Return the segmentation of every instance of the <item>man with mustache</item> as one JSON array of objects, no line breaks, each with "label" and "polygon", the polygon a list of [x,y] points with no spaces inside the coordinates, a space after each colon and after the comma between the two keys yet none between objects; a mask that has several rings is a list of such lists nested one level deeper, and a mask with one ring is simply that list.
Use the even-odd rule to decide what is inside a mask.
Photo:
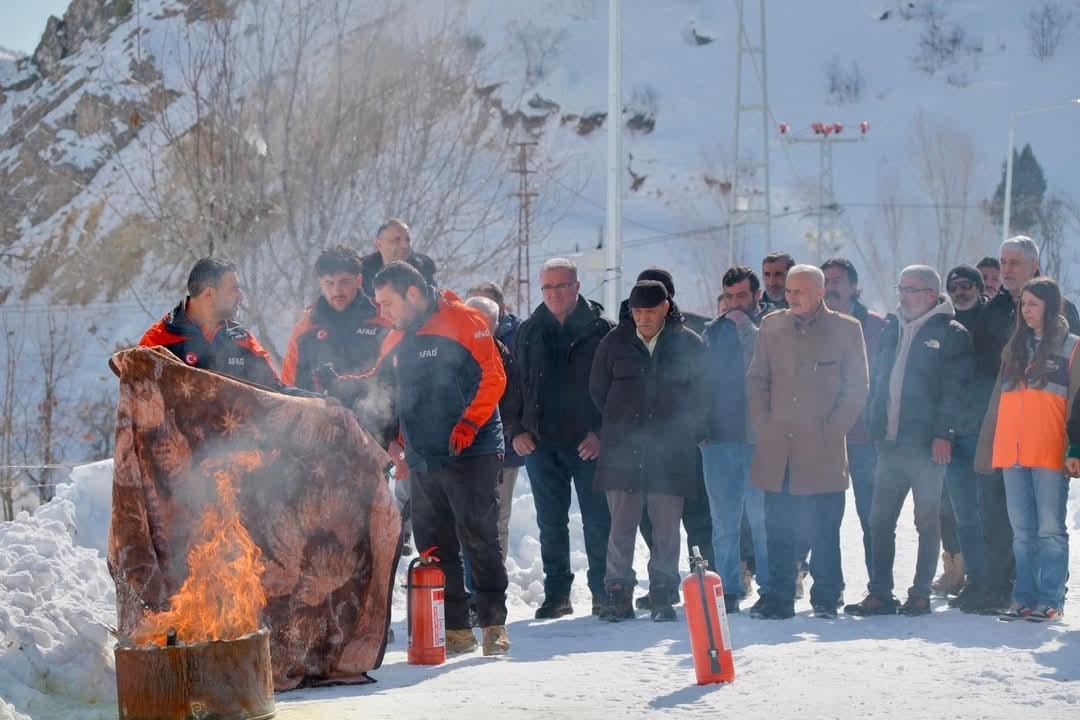
[{"label": "man with mustache", "polygon": [[198,260],[190,272],[187,283],[188,295],[177,307],[146,331],[138,345],[145,347],[163,346],[190,366],[214,371],[281,391],[285,389],[267,353],[251,333],[235,320],[244,297],[235,263],[218,257],[205,257]]},{"label": "man with mustache", "polygon": [[[858,273],[853,263],[846,258],[836,257],[826,261],[821,267],[825,277],[826,289],[825,303],[830,309],[855,318],[861,325],[871,377],[874,372],[878,341],[886,324],[885,319],[879,314],[869,310],[859,301]],[[854,494],[857,514],[862,528],[865,563],[869,574],[871,560],[870,537],[870,516],[878,454],[876,446],[869,438],[864,418],[861,414],[847,436],[849,471]]]}]

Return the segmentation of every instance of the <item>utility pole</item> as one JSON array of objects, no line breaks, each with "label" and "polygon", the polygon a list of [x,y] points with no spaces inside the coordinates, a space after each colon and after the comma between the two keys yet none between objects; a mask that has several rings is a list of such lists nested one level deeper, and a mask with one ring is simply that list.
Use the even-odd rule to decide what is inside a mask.
[{"label": "utility pole", "polygon": [[621,0],[609,0],[609,33],[607,139],[607,181],[606,226],[604,276],[604,303],[607,313],[616,313],[620,298],[621,259],[623,162],[622,151],[622,100],[621,77],[622,51]]},{"label": "utility pole", "polygon": [[[728,268],[735,265],[738,228],[744,225],[758,224],[764,227],[765,252],[771,250],[771,198],[769,160],[769,145],[770,134],[767,76],[765,0],[759,0],[759,29],[756,43],[752,41],[744,11],[745,0],[737,0],[736,83],[733,154],[730,187],[731,198],[728,228]],[[757,133],[761,143],[759,159],[742,165],[742,135],[747,130]],[[743,88],[744,58],[748,59],[754,70],[756,92],[746,99]],[[743,186],[739,176],[745,167],[750,177],[763,182],[763,188],[758,191]],[[743,127],[744,114],[747,118],[748,129]]]},{"label": "utility pole", "polygon": [[862,120],[858,125],[859,135],[840,137],[845,127],[843,123],[827,123],[815,122],[810,125],[813,135],[798,137],[789,134],[790,126],[786,123],[780,123],[779,132],[786,142],[818,144],[819,148],[819,164],[818,203],[814,213],[817,217],[817,225],[816,236],[808,243],[811,254],[819,264],[825,260],[823,247],[827,231],[830,235],[835,232],[836,218],[839,213],[839,206],[836,202],[834,193],[833,148],[834,143],[850,143],[863,141],[869,130],[870,123]]},{"label": "utility pole", "polygon": [[517,149],[516,164],[510,170],[519,176],[518,191],[510,194],[518,199],[516,282],[516,313],[523,318],[528,315],[531,309],[530,228],[532,199],[539,194],[530,190],[529,176],[537,171],[530,169],[528,165],[530,147],[538,145],[536,141],[519,141],[510,144]]}]

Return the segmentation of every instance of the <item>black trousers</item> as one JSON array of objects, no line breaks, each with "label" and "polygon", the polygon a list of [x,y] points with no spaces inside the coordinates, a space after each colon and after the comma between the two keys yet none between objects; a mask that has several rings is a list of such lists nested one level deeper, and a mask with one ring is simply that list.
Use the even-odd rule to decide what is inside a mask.
[{"label": "black trousers", "polygon": [[411,497],[413,530],[418,551],[435,546],[440,568],[445,575],[445,617],[447,630],[469,629],[467,597],[459,552],[467,558],[470,567],[480,626],[504,625],[506,620],[506,592],[508,581],[499,546],[497,487],[502,466],[501,455],[462,457],[433,471],[412,473]]},{"label": "black trousers", "polygon": [[1015,561],[1012,542],[1013,538],[1012,528],[1007,509],[1003,476],[1001,470],[997,470],[990,474],[978,476],[979,492],[978,498],[986,549],[987,585],[993,591],[1001,593],[1011,593],[1015,576]]}]

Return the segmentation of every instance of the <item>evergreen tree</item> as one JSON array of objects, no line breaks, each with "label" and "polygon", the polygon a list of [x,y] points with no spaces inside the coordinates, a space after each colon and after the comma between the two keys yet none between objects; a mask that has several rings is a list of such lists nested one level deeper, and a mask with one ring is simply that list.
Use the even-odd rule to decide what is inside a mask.
[{"label": "evergreen tree", "polygon": [[[1047,185],[1045,175],[1034,154],[1030,144],[1025,144],[1021,152],[1013,151],[1013,169],[1011,195],[1010,224],[1010,234],[1033,234],[1038,227]],[[1005,184],[1005,166],[1003,165],[1001,178],[989,207],[994,225],[1001,227]]]}]

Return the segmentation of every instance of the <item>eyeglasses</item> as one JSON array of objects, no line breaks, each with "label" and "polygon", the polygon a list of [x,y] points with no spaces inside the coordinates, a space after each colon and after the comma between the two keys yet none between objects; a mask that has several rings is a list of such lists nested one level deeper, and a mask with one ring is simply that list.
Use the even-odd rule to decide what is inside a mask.
[{"label": "eyeglasses", "polygon": [[560,291],[568,289],[574,286],[576,284],[573,282],[565,282],[551,285],[544,285],[540,288],[542,292]]},{"label": "eyeglasses", "polygon": [[918,288],[901,286],[897,285],[895,288],[897,293],[903,295],[912,295],[923,292],[936,292],[930,288]]},{"label": "eyeglasses", "polygon": [[975,287],[974,283],[970,281],[959,281],[948,286],[946,290],[950,293],[958,291],[969,291]]}]

